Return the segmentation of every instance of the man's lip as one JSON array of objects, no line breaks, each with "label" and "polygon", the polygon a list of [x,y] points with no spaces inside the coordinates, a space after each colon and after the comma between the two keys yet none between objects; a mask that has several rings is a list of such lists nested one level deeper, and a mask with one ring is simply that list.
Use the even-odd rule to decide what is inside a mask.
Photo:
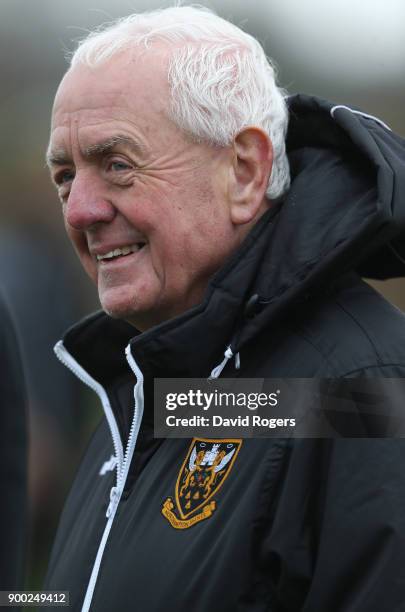
[{"label": "man's lip", "polygon": [[146,240],[138,239],[131,242],[122,241],[109,244],[104,243],[101,245],[93,245],[89,246],[89,250],[90,254],[94,257],[103,256],[112,251],[116,249],[120,249],[127,246],[140,245],[144,246],[147,244]]},{"label": "man's lip", "polygon": [[124,265],[130,261],[132,261],[132,258],[137,257],[144,251],[141,249],[136,252],[132,252],[125,256],[121,256],[112,258],[96,260],[98,267],[107,267],[112,266],[112,267]]}]

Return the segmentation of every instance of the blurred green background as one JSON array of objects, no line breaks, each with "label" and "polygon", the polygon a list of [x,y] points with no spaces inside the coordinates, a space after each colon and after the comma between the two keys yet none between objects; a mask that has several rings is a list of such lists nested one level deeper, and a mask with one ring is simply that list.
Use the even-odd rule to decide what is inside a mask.
[{"label": "blurred green background", "polygon": [[[53,356],[52,347],[65,329],[82,315],[98,307],[96,294],[77,262],[63,231],[60,207],[44,165],[53,95],[67,66],[64,56],[88,30],[114,18],[143,10],[168,6],[170,2],[109,0],[34,0],[0,0],[0,130],[1,136],[0,283],[5,285],[19,329],[28,382],[31,438],[30,459],[30,531],[26,588],[40,588],[61,506],[87,439],[100,413],[94,397],[80,389]],[[311,93],[343,104],[358,106],[368,113],[378,116],[400,134],[405,137],[405,3],[401,0],[340,0],[334,3],[327,0],[250,0],[222,0],[202,3],[256,36],[279,67],[280,84],[291,92]],[[404,282],[390,282],[376,285],[390,300],[405,309]]]}]

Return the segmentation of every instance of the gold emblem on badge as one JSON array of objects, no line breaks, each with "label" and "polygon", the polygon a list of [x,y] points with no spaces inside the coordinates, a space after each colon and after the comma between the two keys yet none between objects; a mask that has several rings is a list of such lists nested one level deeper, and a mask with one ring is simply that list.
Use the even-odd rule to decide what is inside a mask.
[{"label": "gold emblem on badge", "polygon": [[194,438],[178,475],[175,491],[175,501],[169,496],[163,504],[162,513],[175,529],[185,529],[211,516],[216,507],[216,502],[211,498],[217,493],[229,474],[235,461],[243,441],[239,439],[221,439],[217,440]]}]

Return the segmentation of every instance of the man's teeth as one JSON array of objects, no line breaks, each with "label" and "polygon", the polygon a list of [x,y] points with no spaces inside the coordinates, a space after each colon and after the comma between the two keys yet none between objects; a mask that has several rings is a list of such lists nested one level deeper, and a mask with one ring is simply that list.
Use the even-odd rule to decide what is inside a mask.
[{"label": "man's teeth", "polygon": [[144,243],[139,243],[132,245],[114,249],[107,253],[102,255],[97,255],[97,260],[100,261],[106,259],[111,259],[119,256],[123,256],[127,255],[132,252],[136,252],[140,250],[144,245]]}]

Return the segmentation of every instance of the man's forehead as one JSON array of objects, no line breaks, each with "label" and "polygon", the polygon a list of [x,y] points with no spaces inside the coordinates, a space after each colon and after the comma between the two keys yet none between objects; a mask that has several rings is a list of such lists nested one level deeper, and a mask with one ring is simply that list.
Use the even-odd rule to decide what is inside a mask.
[{"label": "man's forehead", "polygon": [[116,55],[94,66],[88,66],[84,64],[78,64],[68,70],[62,80],[56,93],[53,114],[58,113],[60,107],[66,108],[69,103],[73,109],[79,97],[87,96],[87,102],[89,106],[99,104],[100,98],[104,100],[105,104],[124,102],[129,96],[134,102],[138,99],[142,100],[148,93],[154,97],[161,92],[167,94],[168,85],[167,72],[167,54],[162,51],[149,52],[131,50]]},{"label": "man's forehead", "polygon": [[145,139],[152,126],[157,126],[167,114],[167,78],[163,78],[161,73],[151,72],[126,58],[112,58],[111,61],[102,64],[93,69],[82,65],[75,66],[66,73],[58,89],[52,113],[49,159],[66,158],[66,150],[71,147],[73,137],[80,145],[81,151],[85,154],[100,152],[114,145],[128,145],[137,153],[143,152],[139,142]]}]

